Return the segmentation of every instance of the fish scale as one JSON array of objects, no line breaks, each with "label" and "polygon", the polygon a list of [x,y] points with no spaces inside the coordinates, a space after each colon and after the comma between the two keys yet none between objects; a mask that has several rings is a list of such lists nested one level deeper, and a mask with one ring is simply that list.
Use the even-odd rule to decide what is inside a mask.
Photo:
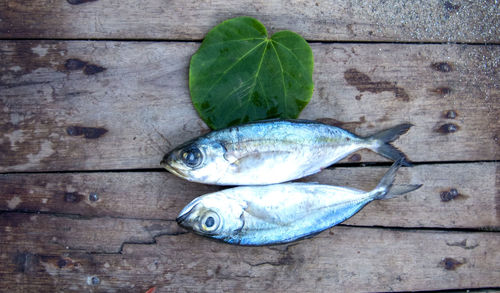
[{"label": "fish scale", "polygon": [[263,185],[284,182],[311,175],[337,162],[351,153],[364,148],[370,149],[394,160],[404,158],[404,165],[409,165],[404,154],[389,143],[410,129],[411,124],[402,124],[375,134],[369,137],[364,138],[337,127],[313,121],[301,120],[271,120],[230,127],[222,130],[217,130],[183,144],[173,150],[164,157],[161,164],[168,170],[174,174],[191,181],[202,183],[224,185]]},{"label": "fish scale", "polygon": [[242,186],[223,190],[198,197],[190,203],[182,210],[177,218],[177,222],[183,227],[192,230],[198,234],[227,242],[232,244],[247,245],[264,245],[291,242],[302,238],[311,236],[344,221],[353,215],[370,202],[374,200],[390,198],[418,189],[421,185],[403,185],[393,186],[395,173],[402,163],[401,158],[389,169],[375,189],[367,192],[351,188],[309,183],[287,183],[258,186]]}]

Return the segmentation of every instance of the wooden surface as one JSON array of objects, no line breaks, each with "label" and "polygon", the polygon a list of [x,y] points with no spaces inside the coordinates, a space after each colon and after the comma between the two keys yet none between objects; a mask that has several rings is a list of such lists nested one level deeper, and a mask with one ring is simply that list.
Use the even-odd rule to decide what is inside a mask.
[{"label": "wooden surface", "polygon": [[371,1],[357,0],[345,1],[306,1],[302,0],[282,1],[275,0],[267,1],[220,0],[202,1],[187,1],[179,0],[169,1],[153,0],[149,1],[91,0],[60,0],[9,1],[3,0],[0,4],[0,37],[6,38],[125,39],[201,40],[209,29],[226,19],[243,15],[252,16],[261,20],[271,32],[288,29],[298,32],[309,40],[388,41],[431,42],[498,43],[500,26],[499,8],[497,2],[489,0],[469,1],[444,1],[440,0],[420,1],[381,0]]},{"label": "wooden surface", "polygon": [[[131,218],[141,220],[164,220],[173,221],[183,206],[199,195],[219,190],[221,187],[191,183],[176,177],[166,172],[95,172],[90,173],[71,173],[57,174],[51,173],[27,174],[0,174],[0,189],[4,191],[4,201],[0,201],[0,211],[68,215],[77,215],[84,218],[107,217],[124,219]],[[420,228],[462,228],[486,230],[498,230],[498,207],[497,181],[500,177],[500,165],[496,163],[471,163],[467,164],[450,164],[422,165],[410,168],[402,168],[398,174],[397,182],[415,184],[424,182],[424,187],[400,199],[374,202],[345,223],[351,225]],[[353,187],[365,190],[374,188],[387,169],[386,167],[345,168],[337,167],[303,179],[305,181]],[[93,202],[88,197],[92,194],[97,194],[99,199]]]},{"label": "wooden surface", "polygon": [[[189,59],[199,45],[195,43],[161,42],[86,42],[6,41],[0,44],[1,59],[7,61],[0,64],[2,96],[0,100],[0,120],[4,128],[1,145],[0,171],[41,171],[157,168],[164,153],[172,147],[208,131],[207,127],[198,117],[190,101],[187,80]],[[500,157],[499,149],[500,125],[498,121],[500,110],[500,89],[498,81],[500,46],[370,44],[313,44],[315,91],[310,103],[301,114],[301,118],[317,119],[342,126],[363,136],[405,122],[412,122],[415,126],[396,143],[413,162],[494,160]],[[359,161],[382,161],[382,157],[364,151]],[[84,73],[90,64],[106,70],[92,74]]]},{"label": "wooden surface", "polygon": [[[225,291],[326,292],[381,291],[500,290],[500,120],[500,19],[497,1],[214,1],[181,1],[53,0],[0,1],[0,292],[144,292],[155,285],[158,292]],[[158,168],[162,155],[176,145],[208,131],[190,103],[187,79],[189,59],[208,30],[224,19],[246,14],[260,19],[271,33],[284,29],[295,30],[311,42],[315,60],[313,98],[300,117],[338,125],[363,136],[406,121],[416,125],[395,143],[417,166],[399,170],[397,182],[425,185],[420,189],[397,199],[373,202],[349,220],[310,239],[286,245],[263,247],[237,247],[209,240],[184,231],[173,221],[182,207],[195,197],[221,188],[187,182]],[[367,189],[375,187],[390,163],[370,151],[359,151],[336,166],[302,180]]]},{"label": "wooden surface", "polygon": [[[36,233],[44,225],[57,225],[52,216],[27,216],[17,217],[8,215],[15,223],[12,228],[12,239],[6,241],[8,259],[2,259],[3,288],[19,292],[34,291],[42,287],[49,291],[88,291],[117,292],[129,291],[142,292],[155,285],[165,292],[175,291],[255,291],[275,290],[280,292],[345,291],[347,287],[357,291],[405,291],[414,289],[429,290],[444,288],[469,288],[488,287],[498,283],[498,248],[500,237],[498,233],[480,232],[476,233],[343,227],[337,227],[315,237],[289,245],[262,247],[238,247],[207,240],[192,234],[162,235],[153,241],[140,239],[133,243],[124,244],[121,248],[113,246],[113,235],[93,230],[96,222],[77,221],[85,227],[76,227],[74,221],[59,221],[61,229],[74,228],[77,240],[90,241],[99,237],[111,238],[110,251],[102,251],[102,247],[90,248],[84,244],[66,248],[57,241],[63,233],[47,229],[44,233]],[[99,277],[99,284],[92,285],[88,278]],[[27,245],[30,241],[44,243],[35,247]],[[104,227],[110,219],[100,219]],[[31,225],[35,221],[40,223],[38,229]],[[145,222],[144,231],[151,224]]]}]

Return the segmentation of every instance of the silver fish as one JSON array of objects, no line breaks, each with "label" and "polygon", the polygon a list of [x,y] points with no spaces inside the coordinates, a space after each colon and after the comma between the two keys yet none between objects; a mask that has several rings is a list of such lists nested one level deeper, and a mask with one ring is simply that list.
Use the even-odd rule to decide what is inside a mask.
[{"label": "silver fish", "polygon": [[278,183],[296,179],[316,173],[352,153],[363,148],[367,148],[393,160],[404,158],[403,165],[410,165],[404,154],[390,144],[401,135],[407,132],[412,124],[402,124],[367,137],[360,137],[343,129],[313,121],[301,120],[269,120],[231,127],[221,130],[213,131],[208,134],[187,142],[165,155],[161,163],[167,170],[176,175],[188,180],[201,183],[223,185],[260,185]]},{"label": "silver fish", "polygon": [[375,189],[367,192],[351,188],[309,183],[288,183],[260,186],[240,186],[201,196],[195,199],[182,210],[176,219],[179,225],[201,235],[221,240],[228,243],[243,245],[264,245],[290,242],[313,235],[344,221],[352,216],[368,203],[374,200],[391,198],[417,189],[422,185],[400,185],[392,186],[396,172],[403,160],[399,160],[389,169]]}]

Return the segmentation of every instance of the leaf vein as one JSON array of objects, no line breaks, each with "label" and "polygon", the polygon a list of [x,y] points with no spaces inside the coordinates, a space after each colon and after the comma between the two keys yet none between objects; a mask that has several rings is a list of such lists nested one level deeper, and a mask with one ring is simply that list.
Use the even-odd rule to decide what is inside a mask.
[{"label": "leaf vein", "polygon": [[310,70],[304,66],[304,65],[301,61],[299,57],[289,48],[277,41],[273,40],[274,42],[282,47],[290,53],[295,58],[302,68],[303,70],[308,71]]},{"label": "leaf vein", "polygon": [[283,91],[283,101],[285,113],[286,116],[287,110],[287,103],[286,99],[287,95],[285,84],[284,76],[284,72],[281,60],[275,46],[274,46],[273,42],[275,41],[271,40],[271,44],[275,52],[277,59],[278,62],[280,66],[281,72]]},{"label": "leaf vein", "polygon": [[244,59],[248,55],[259,47],[266,42],[265,39],[264,41],[260,43],[251,49],[241,56],[238,60],[225,70],[222,74],[214,83],[208,90],[207,93],[211,91],[219,82],[231,69]]}]

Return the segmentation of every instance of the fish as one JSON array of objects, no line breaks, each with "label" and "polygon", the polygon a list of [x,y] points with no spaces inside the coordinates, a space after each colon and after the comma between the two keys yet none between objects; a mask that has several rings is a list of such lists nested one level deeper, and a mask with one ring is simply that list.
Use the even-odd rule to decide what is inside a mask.
[{"label": "fish", "polygon": [[204,195],[196,198],[183,208],[176,219],[180,226],[200,235],[237,245],[252,246],[282,244],[313,236],[350,218],[371,201],[388,199],[419,189],[422,185],[393,185],[396,172],[402,164],[402,158],[392,165],[375,188],[369,192],[347,187],[342,187],[312,183],[285,183],[268,185],[242,186],[235,187]]},{"label": "fish", "polygon": [[304,120],[268,120],[236,126],[214,131],[189,141],[177,147],[164,156],[160,164],[170,172],[180,177],[194,182],[217,185],[265,185],[290,181],[316,173],[346,157],[357,150],[367,148],[395,161],[403,157],[405,166],[411,165],[405,155],[390,143],[409,130],[412,124],[406,123],[379,132],[367,137],[361,137],[341,128],[314,121]]}]

